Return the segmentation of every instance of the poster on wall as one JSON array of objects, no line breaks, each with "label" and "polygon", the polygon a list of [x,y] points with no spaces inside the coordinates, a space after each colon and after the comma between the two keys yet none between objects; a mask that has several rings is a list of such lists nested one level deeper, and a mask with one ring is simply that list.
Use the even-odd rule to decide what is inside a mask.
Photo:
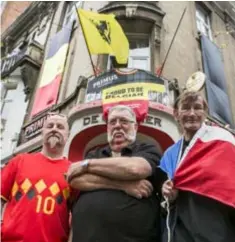
[{"label": "poster on wall", "polygon": [[107,113],[110,107],[114,105],[121,104],[127,105],[133,108],[136,113],[137,117],[139,121],[143,121],[148,111],[148,102],[153,101],[161,103],[167,105],[168,99],[168,95],[164,84],[164,80],[158,77],[147,71],[136,69],[125,69],[125,71],[119,69],[115,69],[108,72],[104,73],[88,82],[85,102],[89,102],[98,100],[102,100],[104,116],[105,118],[107,115]]}]

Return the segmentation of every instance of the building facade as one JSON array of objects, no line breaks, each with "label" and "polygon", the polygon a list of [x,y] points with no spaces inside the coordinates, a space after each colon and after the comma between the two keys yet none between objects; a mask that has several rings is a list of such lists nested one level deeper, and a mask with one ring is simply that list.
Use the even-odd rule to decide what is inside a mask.
[{"label": "building facade", "polygon": [[[68,115],[71,130],[65,153],[73,161],[82,159],[87,152],[97,146],[106,144],[106,126],[102,114],[102,102],[100,96],[89,96],[88,90],[92,83],[102,86],[106,82],[133,78],[138,82],[143,82],[151,76],[153,80],[159,78],[159,72],[165,85],[165,93],[156,93],[150,97],[148,114],[144,122],[140,123],[137,139],[152,142],[163,152],[181,136],[173,116],[173,111],[171,106],[178,94],[187,88],[187,80],[197,71],[205,72],[207,79],[201,90],[209,102],[209,121],[226,128],[234,133],[235,109],[235,8],[233,2],[185,2],[113,1],[87,2],[79,1],[77,2],[39,2],[33,3],[2,33],[2,41],[5,47],[5,57],[2,61],[2,90],[14,90],[13,94],[7,92],[2,97],[2,131],[2,163],[8,162],[9,158],[18,153],[39,151],[41,147],[41,138],[40,131],[49,111],[61,112]],[[113,57],[108,55],[91,55],[95,68],[95,75],[92,66],[80,23],[77,17],[76,8],[81,8],[107,14],[114,13],[129,41],[130,48],[129,52],[128,65],[124,67],[118,66]],[[32,115],[39,90],[43,83],[49,81],[53,72],[60,79],[52,98],[48,98],[46,109]],[[216,61],[217,70],[211,69],[209,56]],[[68,38],[63,43],[58,41],[66,34]],[[33,21],[26,21],[30,16],[34,16]],[[62,61],[57,63],[58,55]],[[50,63],[54,65],[53,70]]]}]

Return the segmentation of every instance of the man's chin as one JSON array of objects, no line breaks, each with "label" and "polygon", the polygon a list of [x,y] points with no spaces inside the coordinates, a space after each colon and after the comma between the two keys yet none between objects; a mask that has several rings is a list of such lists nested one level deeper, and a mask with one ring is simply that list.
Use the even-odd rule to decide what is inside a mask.
[{"label": "man's chin", "polygon": [[119,152],[129,144],[125,142],[119,142],[121,143],[118,142],[114,143],[113,141],[111,145],[110,143],[111,149],[111,150],[115,152]]},{"label": "man's chin", "polygon": [[60,147],[61,145],[60,140],[56,137],[52,137],[47,140],[47,144],[48,148],[52,149],[56,149]]},{"label": "man's chin", "polygon": [[123,137],[114,137],[113,140],[114,143],[121,143],[126,141],[127,140]]},{"label": "man's chin", "polygon": [[186,125],[185,128],[186,130],[191,131],[189,130],[194,131],[200,129],[201,125],[197,124],[189,124],[191,125]]}]

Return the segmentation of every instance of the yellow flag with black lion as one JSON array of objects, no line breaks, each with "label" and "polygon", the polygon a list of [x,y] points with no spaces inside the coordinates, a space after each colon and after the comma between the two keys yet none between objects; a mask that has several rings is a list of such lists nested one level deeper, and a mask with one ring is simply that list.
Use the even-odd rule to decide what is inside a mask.
[{"label": "yellow flag with black lion", "polygon": [[115,15],[111,14],[99,14],[95,12],[87,11],[82,9],[78,9],[78,13],[80,21],[87,43],[89,49],[91,54],[108,54],[116,56],[117,63],[122,64],[126,64],[128,60],[129,50],[129,44],[128,40],[123,31],[121,27],[115,18]]}]

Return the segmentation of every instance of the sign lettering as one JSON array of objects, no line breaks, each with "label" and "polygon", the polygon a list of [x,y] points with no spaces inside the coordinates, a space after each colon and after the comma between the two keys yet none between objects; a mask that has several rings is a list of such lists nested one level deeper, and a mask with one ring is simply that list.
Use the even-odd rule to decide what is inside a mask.
[{"label": "sign lettering", "polygon": [[26,49],[23,50],[17,54],[2,59],[1,70],[2,77],[15,68],[16,65],[24,56]]},{"label": "sign lettering", "polygon": [[[94,125],[100,123],[101,125],[102,121],[102,115],[100,114],[96,114],[98,115],[94,115],[88,116],[83,118],[83,126]],[[150,125],[154,127],[162,127],[162,119],[159,118],[159,117],[148,115],[144,121],[143,123],[146,124]]]},{"label": "sign lettering", "polygon": [[44,116],[28,125],[25,129],[24,134],[25,134],[25,138],[28,139],[38,134],[39,133],[40,133],[45,121],[46,121],[47,117],[47,116],[48,115]]},{"label": "sign lettering", "polygon": [[99,115],[91,115],[93,116],[84,117],[83,120],[83,126],[86,126],[92,124],[96,124],[100,122],[101,118],[101,116]]},{"label": "sign lettering", "polygon": [[161,127],[161,122],[162,120],[160,118],[152,116],[147,116],[147,118],[146,118],[144,123],[151,125],[155,126],[153,127],[157,126]]}]

